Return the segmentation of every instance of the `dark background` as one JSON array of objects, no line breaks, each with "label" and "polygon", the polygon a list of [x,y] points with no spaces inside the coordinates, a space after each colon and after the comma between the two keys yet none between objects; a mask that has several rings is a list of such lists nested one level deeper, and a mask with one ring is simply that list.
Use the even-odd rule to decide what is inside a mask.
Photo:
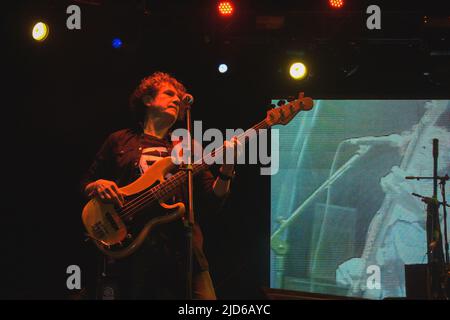
[{"label": "dark background", "polygon": [[[247,128],[262,120],[272,98],[295,96],[300,90],[315,99],[332,98],[448,98],[450,85],[449,11],[443,2],[412,4],[406,1],[349,1],[341,12],[330,10],[326,1],[238,1],[235,14],[230,20],[217,17],[214,1],[98,1],[21,1],[10,3],[2,9],[4,98],[3,111],[4,206],[2,227],[6,235],[3,240],[5,251],[1,259],[2,277],[0,297],[11,299],[68,299],[71,294],[66,288],[66,268],[74,263],[82,268],[84,284],[91,290],[95,272],[96,252],[91,243],[85,243],[80,216],[84,203],[79,190],[79,181],[99,147],[109,133],[126,127],[130,122],[127,105],[129,95],[142,78],[158,70],[171,73],[185,84],[195,98],[192,117],[203,122],[203,128]],[[258,165],[240,165],[230,198],[224,210],[205,225],[206,250],[219,299],[249,299],[262,297],[261,287],[269,286],[270,230],[270,177],[260,175]],[[289,62],[296,58],[304,59],[310,67],[310,76],[301,82],[290,80],[288,73]],[[365,28],[368,4],[379,4],[382,10],[382,29],[369,31]],[[50,36],[42,43],[35,42],[30,35],[33,24],[41,18],[50,25]],[[68,30],[66,9],[72,3],[81,7],[81,30]],[[270,30],[259,26],[259,16],[284,16],[284,24],[280,29]],[[125,43],[121,49],[112,49],[111,42],[116,35]],[[216,71],[220,62],[227,62],[231,70],[223,75]]]}]

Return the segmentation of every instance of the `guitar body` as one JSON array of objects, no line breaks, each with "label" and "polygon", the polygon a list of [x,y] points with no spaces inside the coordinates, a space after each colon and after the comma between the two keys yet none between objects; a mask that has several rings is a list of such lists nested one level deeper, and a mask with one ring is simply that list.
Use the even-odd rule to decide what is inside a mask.
[{"label": "guitar body", "polygon": [[185,211],[184,204],[180,202],[169,206],[161,201],[146,207],[138,200],[144,197],[148,197],[145,192],[161,183],[165,181],[165,176],[174,169],[174,165],[170,157],[166,157],[156,162],[138,179],[130,184],[119,189],[124,195],[126,203],[135,203],[124,211],[112,204],[103,202],[97,197],[92,198],[85,206],[82,213],[82,220],[89,236],[103,253],[113,258],[119,259],[129,256],[139,248],[151,230],[158,225],[174,221],[180,219],[183,215]]}]

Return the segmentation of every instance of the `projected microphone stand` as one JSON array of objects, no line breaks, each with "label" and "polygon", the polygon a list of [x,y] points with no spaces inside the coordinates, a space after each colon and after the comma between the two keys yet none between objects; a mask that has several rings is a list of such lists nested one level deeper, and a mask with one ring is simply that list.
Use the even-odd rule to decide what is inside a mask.
[{"label": "projected microphone stand", "polygon": [[286,220],[280,220],[280,225],[271,236],[271,247],[274,251],[275,255],[277,274],[276,276],[277,286],[281,287],[284,270],[285,256],[288,250],[288,244],[284,238],[283,235],[289,226],[293,224],[296,220],[303,212],[306,207],[311,204],[314,199],[333,184],[337,180],[342,176],[350,169],[351,169],[356,162],[360,160],[362,156],[370,150],[372,146],[364,145],[360,145],[358,151],[345,163],[338,169],[302,203]]},{"label": "projected microphone stand", "polygon": [[[433,139],[433,177],[422,177],[408,176],[404,179],[427,180],[433,180],[433,195],[431,198],[414,193],[411,195],[421,198],[422,201],[427,204],[427,216],[426,223],[428,264],[427,269],[427,295],[429,299],[448,299],[446,290],[447,290],[449,255],[449,250],[447,230],[447,212],[446,207],[449,206],[446,201],[445,194],[445,182],[449,180],[448,174],[442,177],[437,175],[438,161],[438,139]],[[439,205],[443,206],[443,214],[445,249],[445,259],[442,243],[442,237],[439,216]],[[438,180],[441,186],[442,202],[439,202],[437,198],[437,192]]]}]

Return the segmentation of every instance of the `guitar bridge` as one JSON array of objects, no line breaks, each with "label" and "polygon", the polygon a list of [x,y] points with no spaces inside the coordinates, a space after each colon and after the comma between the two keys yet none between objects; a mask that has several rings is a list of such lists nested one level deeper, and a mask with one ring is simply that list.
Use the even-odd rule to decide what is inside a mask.
[{"label": "guitar bridge", "polygon": [[98,222],[92,226],[92,233],[94,234],[95,238],[100,239],[105,237],[108,232],[107,231],[104,227],[101,222]]}]

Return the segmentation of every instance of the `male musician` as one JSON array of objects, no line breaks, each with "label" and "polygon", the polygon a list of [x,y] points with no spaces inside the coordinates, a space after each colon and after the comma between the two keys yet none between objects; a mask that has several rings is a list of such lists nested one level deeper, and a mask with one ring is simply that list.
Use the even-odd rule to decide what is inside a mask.
[{"label": "male musician", "polygon": [[[129,184],[137,179],[159,159],[170,156],[174,145],[170,138],[170,130],[175,123],[184,119],[185,106],[182,101],[186,91],[185,86],[167,73],[155,72],[140,83],[131,96],[129,106],[137,123],[135,127],[114,132],[108,137],[82,181],[83,192],[89,197],[97,197],[106,202],[111,202],[122,207],[126,201],[118,188]],[[185,298],[186,250],[186,239],[182,221],[176,221],[159,226],[150,233],[141,248],[130,256],[113,262],[118,270],[119,298],[134,299],[181,299]],[[203,252],[203,239],[201,230],[197,222],[207,212],[218,208],[230,189],[230,182],[234,175],[234,164],[223,164],[219,170],[219,175],[216,179],[209,170],[204,171],[194,177],[196,222],[193,228],[193,273],[192,286],[194,299],[217,299],[208,269],[208,263]],[[173,201],[187,201],[186,184],[175,193]],[[239,141],[225,141],[225,148],[240,147]]]}]

